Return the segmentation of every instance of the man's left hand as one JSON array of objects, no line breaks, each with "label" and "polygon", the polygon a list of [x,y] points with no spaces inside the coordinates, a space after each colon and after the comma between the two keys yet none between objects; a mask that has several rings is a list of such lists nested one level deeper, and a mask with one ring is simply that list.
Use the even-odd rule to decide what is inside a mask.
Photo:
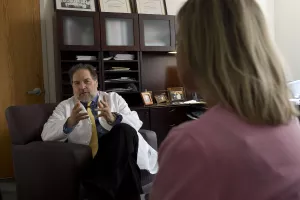
[{"label": "man's left hand", "polygon": [[97,116],[99,117],[103,117],[107,122],[111,124],[112,123],[116,120],[116,118],[111,112],[110,106],[109,105],[107,101],[107,98],[104,96],[103,100],[100,100],[98,103],[98,107],[97,111],[98,111],[102,112]]}]

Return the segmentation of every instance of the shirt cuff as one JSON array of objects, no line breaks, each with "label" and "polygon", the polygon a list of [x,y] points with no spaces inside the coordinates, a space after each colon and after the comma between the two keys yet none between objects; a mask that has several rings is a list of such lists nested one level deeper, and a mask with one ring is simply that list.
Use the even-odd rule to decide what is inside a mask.
[{"label": "shirt cuff", "polygon": [[63,127],[63,132],[66,134],[70,134],[74,129],[74,127],[70,128],[67,127],[67,122],[66,122]]},{"label": "shirt cuff", "polygon": [[116,117],[115,121],[110,125],[113,126],[114,126],[121,123],[123,119],[123,116],[117,113],[113,113]]}]

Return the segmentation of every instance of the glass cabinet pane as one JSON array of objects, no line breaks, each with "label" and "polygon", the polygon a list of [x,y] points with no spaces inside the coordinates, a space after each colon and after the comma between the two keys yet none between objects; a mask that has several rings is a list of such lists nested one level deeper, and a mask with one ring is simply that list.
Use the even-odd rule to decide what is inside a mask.
[{"label": "glass cabinet pane", "polygon": [[133,23],[133,19],[124,19],[110,18],[106,18],[105,20],[106,40],[106,45],[109,46],[134,46],[134,36]]},{"label": "glass cabinet pane", "polygon": [[170,24],[169,20],[144,20],[144,34],[145,46],[171,46]]},{"label": "glass cabinet pane", "polygon": [[64,16],[63,19],[63,33],[64,45],[73,45],[90,46],[94,45],[95,41],[94,40],[94,19],[91,17],[82,17],[68,16]]}]

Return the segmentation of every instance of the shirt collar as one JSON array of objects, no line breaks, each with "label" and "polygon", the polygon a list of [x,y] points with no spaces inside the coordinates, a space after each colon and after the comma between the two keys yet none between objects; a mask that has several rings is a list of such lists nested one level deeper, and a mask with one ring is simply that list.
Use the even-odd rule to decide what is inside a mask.
[{"label": "shirt collar", "polygon": [[[93,105],[97,105],[98,101],[98,99],[99,95],[97,94],[93,99],[91,104]],[[81,102],[86,108],[87,106],[88,103],[82,102]]]},{"label": "shirt collar", "polygon": [[93,98],[92,102],[97,104],[98,100],[98,94]]}]

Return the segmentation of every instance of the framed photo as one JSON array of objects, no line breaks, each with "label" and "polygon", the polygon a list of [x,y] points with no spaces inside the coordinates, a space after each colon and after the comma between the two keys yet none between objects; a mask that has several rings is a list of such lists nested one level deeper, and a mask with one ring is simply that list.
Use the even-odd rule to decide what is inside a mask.
[{"label": "framed photo", "polygon": [[131,4],[130,5],[130,0],[98,0],[99,2],[99,7],[102,12],[107,12],[124,13],[132,13]]},{"label": "framed photo", "polygon": [[164,15],[166,14],[165,9],[165,7],[164,0],[136,0],[137,12],[141,14],[151,14]]},{"label": "framed photo", "polygon": [[168,99],[166,92],[162,92],[164,93],[154,95],[155,99],[157,103],[158,104],[165,103],[169,100]]},{"label": "framed photo", "polygon": [[142,92],[141,95],[145,106],[146,105],[153,105],[153,101],[152,96],[150,92]]},{"label": "framed photo", "polygon": [[184,101],[185,99],[185,92],[183,87],[175,87],[173,88],[169,88],[167,89],[169,94],[169,97],[171,102],[175,102]]},{"label": "framed photo", "polygon": [[175,15],[173,16],[177,15],[177,14],[180,9],[184,4],[187,0],[179,0],[173,1],[175,0],[165,0],[166,4],[166,8],[168,16],[169,15]]},{"label": "framed photo", "polygon": [[56,5],[56,9],[59,10],[65,10],[82,11],[94,12],[96,11],[95,4],[95,0],[57,0],[55,1]]}]

